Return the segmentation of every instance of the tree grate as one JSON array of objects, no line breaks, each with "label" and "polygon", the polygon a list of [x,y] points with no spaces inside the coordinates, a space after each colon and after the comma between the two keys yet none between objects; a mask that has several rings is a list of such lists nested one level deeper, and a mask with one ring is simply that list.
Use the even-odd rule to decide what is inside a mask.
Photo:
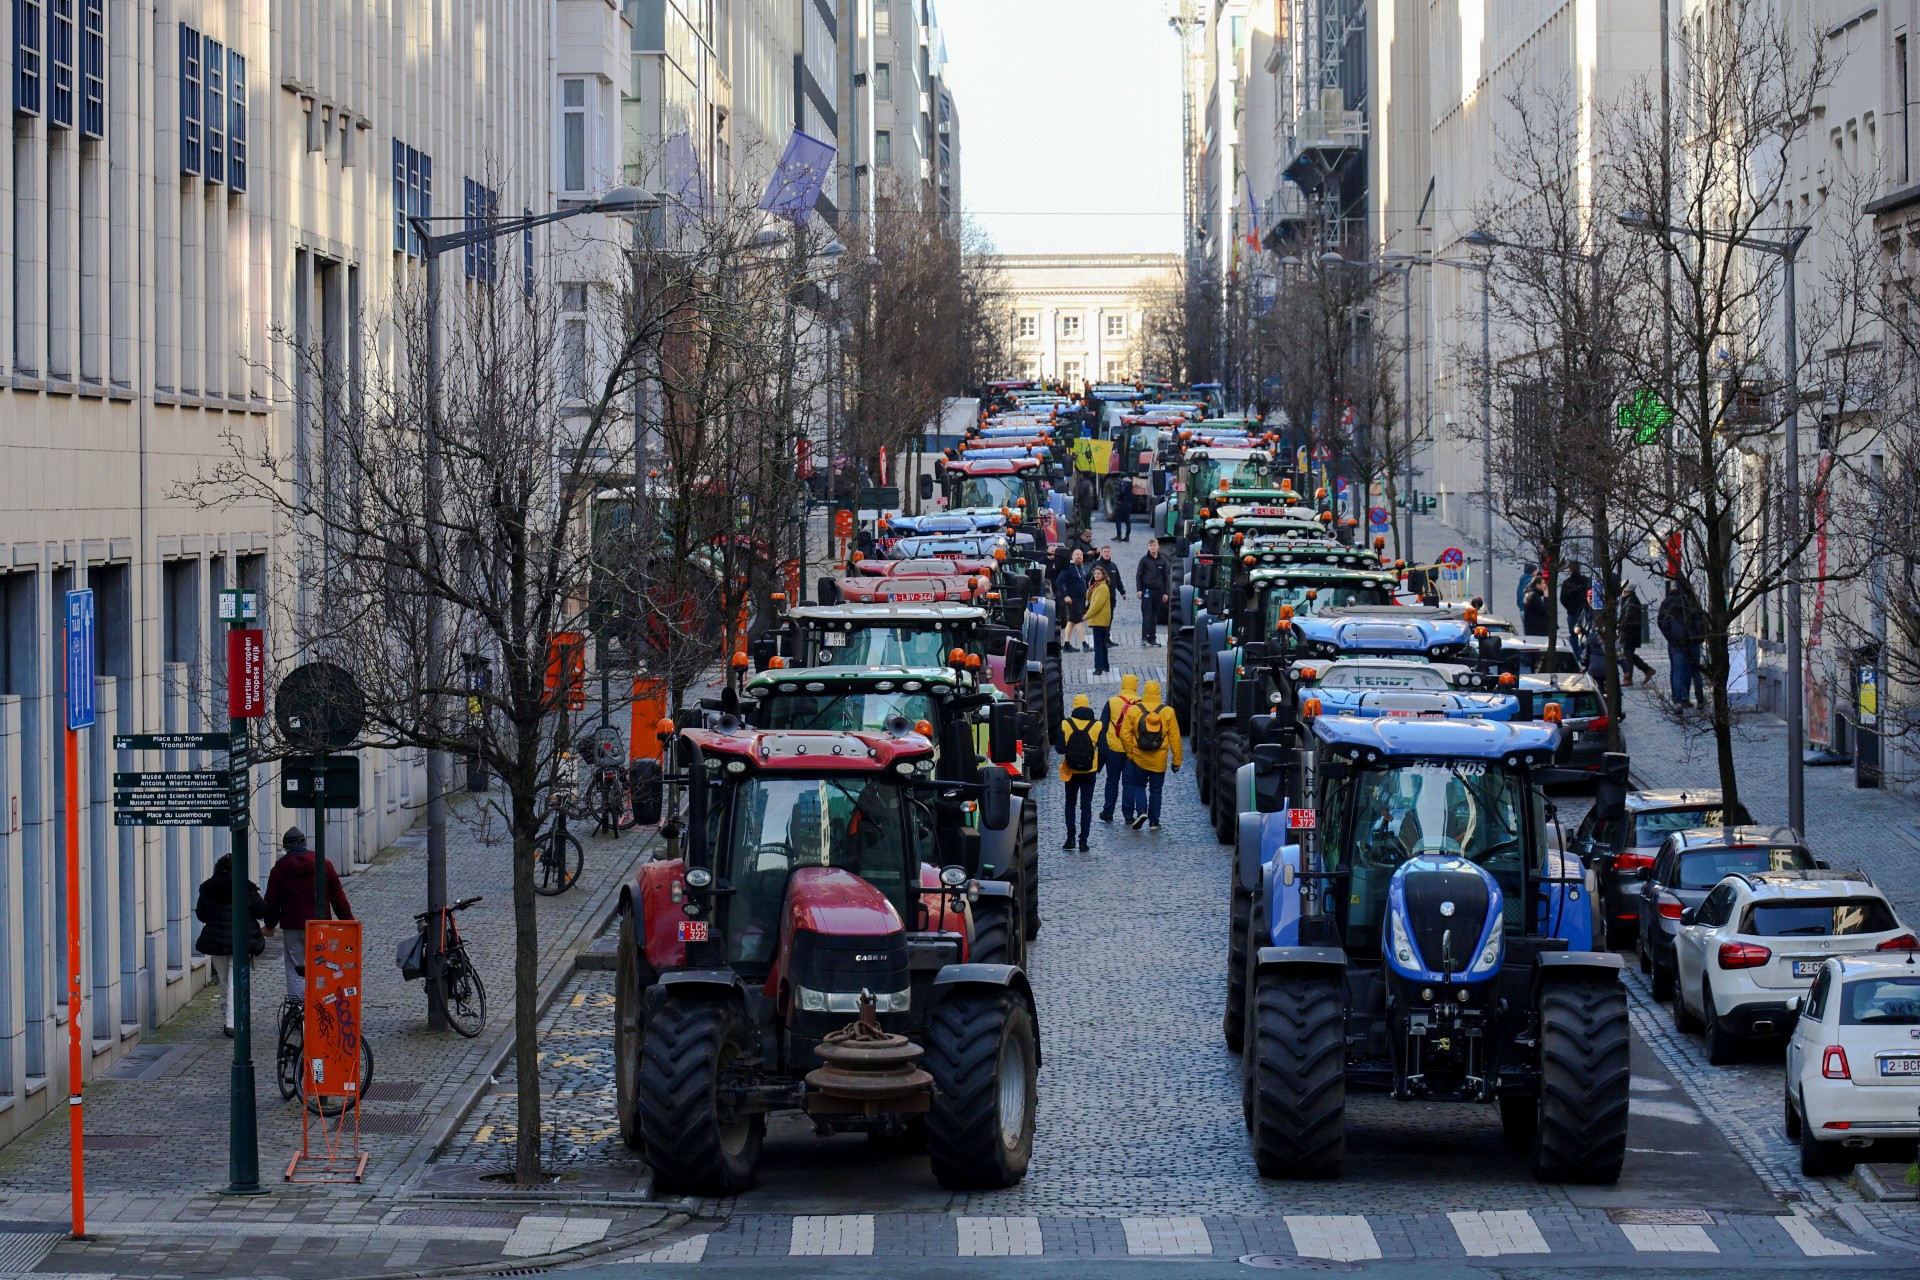
[{"label": "tree grate", "polygon": [[425,1112],[378,1113],[370,1112],[363,1109],[359,1118],[359,1127],[362,1132],[387,1135],[403,1135],[415,1133],[425,1121]]},{"label": "tree grate", "polygon": [[365,1102],[411,1102],[423,1087],[423,1082],[410,1080],[381,1080],[370,1085],[365,1096]]},{"label": "tree grate", "polygon": [[1609,1210],[1609,1218],[1616,1225],[1676,1226],[1681,1225],[1709,1226],[1714,1224],[1713,1214],[1706,1210],[1682,1208],[1624,1208]]}]

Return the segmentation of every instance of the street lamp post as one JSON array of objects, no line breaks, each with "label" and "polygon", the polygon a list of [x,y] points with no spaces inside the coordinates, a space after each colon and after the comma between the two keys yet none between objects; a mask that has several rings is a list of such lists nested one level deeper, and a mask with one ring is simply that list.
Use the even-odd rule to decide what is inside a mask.
[{"label": "street lamp post", "polygon": [[1673,236],[1679,235],[1731,245],[1774,257],[1783,263],[1785,373],[1787,402],[1784,433],[1786,521],[1790,534],[1786,594],[1788,666],[1787,688],[1788,822],[1797,831],[1805,831],[1803,640],[1800,592],[1800,539],[1799,396],[1796,297],[1797,253],[1813,229],[1803,225],[1784,229],[1784,239],[1764,239],[1669,223],[1639,210],[1629,210],[1618,215],[1617,222],[1627,229],[1660,236],[1668,253],[1674,252]]},{"label": "street lamp post", "polygon": [[[426,441],[423,504],[430,510],[440,503],[443,474],[442,452],[436,422],[439,412],[440,348],[439,325],[440,259],[442,254],[588,213],[633,213],[659,201],[636,187],[622,186],[610,191],[600,199],[543,214],[508,218],[408,217],[427,264],[429,421]],[[446,752],[430,747],[427,753],[427,910],[432,920],[446,907],[446,811],[445,806]],[[437,703],[446,678],[441,611],[437,600],[427,600],[424,634],[430,703]],[[429,1030],[440,1031],[449,1028],[440,979],[443,961],[438,929],[427,929],[425,953]],[[466,222],[461,230],[435,235],[433,222]],[[435,555],[433,539],[428,539],[428,556]]]}]

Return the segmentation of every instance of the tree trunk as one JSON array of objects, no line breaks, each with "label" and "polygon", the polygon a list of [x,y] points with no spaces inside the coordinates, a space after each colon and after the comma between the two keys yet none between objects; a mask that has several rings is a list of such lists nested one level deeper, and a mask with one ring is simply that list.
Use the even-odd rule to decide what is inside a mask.
[{"label": "tree trunk", "polygon": [[513,901],[515,938],[514,1004],[516,1100],[515,1182],[525,1184],[541,1181],[541,1097],[537,1030],[539,970],[538,932],[534,880],[538,828],[531,797],[514,797]]}]

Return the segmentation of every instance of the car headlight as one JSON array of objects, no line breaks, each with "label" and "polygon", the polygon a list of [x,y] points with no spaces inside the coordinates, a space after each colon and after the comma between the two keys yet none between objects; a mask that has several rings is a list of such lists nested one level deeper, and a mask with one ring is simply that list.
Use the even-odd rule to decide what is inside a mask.
[{"label": "car headlight", "polygon": [[1491,933],[1488,941],[1474,961],[1469,970],[1469,976],[1478,975],[1490,971],[1499,964],[1503,947],[1503,935],[1500,929],[1496,928]]},{"label": "car headlight", "polygon": [[1398,963],[1407,968],[1414,968],[1417,961],[1400,917],[1396,914],[1390,917],[1391,941],[1394,954]]},{"label": "car headlight", "polygon": [[[860,1006],[860,992],[823,992],[795,984],[793,989],[795,1002],[802,1011],[815,1012],[857,1014]],[[891,993],[876,993],[874,997],[876,1013],[905,1012],[910,1008],[911,988]]]}]

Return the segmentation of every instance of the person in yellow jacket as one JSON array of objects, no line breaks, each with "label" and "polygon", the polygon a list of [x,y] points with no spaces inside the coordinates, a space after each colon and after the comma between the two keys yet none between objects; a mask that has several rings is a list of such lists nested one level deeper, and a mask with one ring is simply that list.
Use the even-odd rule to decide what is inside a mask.
[{"label": "person in yellow jacket", "polygon": [[1085,621],[1093,637],[1094,654],[1093,675],[1099,677],[1109,674],[1109,637],[1115,596],[1111,570],[1097,564],[1091,567]]},{"label": "person in yellow jacket", "polygon": [[[1121,680],[1120,692],[1106,701],[1101,713],[1103,758],[1102,762],[1106,776],[1100,821],[1112,822],[1117,801],[1121,799],[1124,783],[1131,771],[1127,754],[1119,735],[1119,728],[1128,713],[1140,706],[1141,700],[1139,676],[1127,673]],[[1123,810],[1124,817],[1130,824],[1134,815],[1132,807],[1132,790],[1125,791],[1126,806]]]},{"label": "person in yellow jacket", "polygon": [[1172,708],[1162,702],[1159,682],[1147,681],[1141,704],[1121,720],[1119,735],[1131,766],[1129,777],[1130,794],[1124,806],[1131,813],[1130,824],[1136,831],[1144,825],[1158,831],[1164,779],[1169,767],[1177,772],[1183,761],[1182,746],[1177,719]]},{"label": "person in yellow jacket", "polygon": [[1094,785],[1101,764],[1103,727],[1095,717],[1087,695],[1077,693],[1068,717],[1060,722],[1056,732],[1054,745],[1061,757],[1059,775],[1065,785],[1065,816],[1066,836],[1062,846],[1063,850],[1075,849],[1075,815],[1078,808],[1078,850],[1087,853]]}]

